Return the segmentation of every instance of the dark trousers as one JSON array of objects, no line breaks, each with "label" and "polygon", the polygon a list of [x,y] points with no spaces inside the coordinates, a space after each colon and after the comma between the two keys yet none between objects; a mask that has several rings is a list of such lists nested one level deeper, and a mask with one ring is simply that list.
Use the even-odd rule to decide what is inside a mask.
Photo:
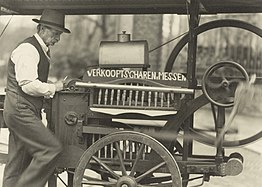
[{"label": "dark trousers", "polygon": [[8,160],[4,172],[3,187],[43,187],[54,170],[56,161],[59,155],[62,150],[62,146],[50,130],[45,127],[40,118],[40,113],[27,101],[13,93],[7,93],[5,102],[4,119],[6,124],[10,131],[9,141]]}]

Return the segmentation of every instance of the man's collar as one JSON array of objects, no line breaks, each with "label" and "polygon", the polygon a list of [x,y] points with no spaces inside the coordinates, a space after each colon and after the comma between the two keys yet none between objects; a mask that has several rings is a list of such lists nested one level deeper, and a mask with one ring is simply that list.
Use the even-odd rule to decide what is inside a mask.
[{"label": "man's collar", "polygon": [[39,44],[40,44],[44,51],[47,52],[49,49],[46,45],[42,39],[38,34],[37,32],[35,35],[34,33],[34,36],[37,40]]}]

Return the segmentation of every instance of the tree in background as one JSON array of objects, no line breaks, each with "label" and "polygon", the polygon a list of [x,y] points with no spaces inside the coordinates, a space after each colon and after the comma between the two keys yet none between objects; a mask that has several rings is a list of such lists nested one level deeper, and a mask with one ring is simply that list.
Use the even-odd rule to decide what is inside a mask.
[{"label": "tree in background", "polygon": [[[259,76],[262,76],[262,51],[261,38],[252,33],[242,29],[224,27],[226,28],[218,28],[203,33],[199,35],[197,40],[198,44],[197,49],[197,75],[200,80],[204,72],[210,65],[222,60],[230,60],[235,61],[244,66],[248,73],[255,73]],[[164,35],[163,39],[163,43],[187,31],[188,31],[188,16],[176,16],[180,19],[173,19],[174,15],[164,15],[164,25],[163,29],[169,34]],[[214,20],[223,19],[231,19],[242,20],[261,28],[262,24],[261,21],[262,14],[228,14],[226,15],[220,14],[218,15],[209,15],[201,16],[200,23],[201,24]],[[187,46],[185,46],[178,56],[174,65],[173,70],[180,72],[186,72],[187,56]],[[165,64],[172,50],[179,40],[177,40],[162,48],[162,56],[161,60],[163,64]],[[169,19],[169,22],[165,21]]]},{"label": "tree in background", "polygon": [[[54,54],[53,58],[55,62],[52,67],[50,74],[59,78],[64,77],[66,73],[70,73],[73,77],[78,76],[79,69],[84,68],[90,66],[94,66],[98,64],[98,57],[99,47],[100,41],[105,40],[115,40],[115,23],[116,21],[115,16],[108,16],[103,15],[99,16],[72,16],[68,18],[68,22],[70,30],[74,34],[68,35],[64,35],[59,47],[56,48],[53,53]],[[70,71],[65,70],[70,68]]]}]

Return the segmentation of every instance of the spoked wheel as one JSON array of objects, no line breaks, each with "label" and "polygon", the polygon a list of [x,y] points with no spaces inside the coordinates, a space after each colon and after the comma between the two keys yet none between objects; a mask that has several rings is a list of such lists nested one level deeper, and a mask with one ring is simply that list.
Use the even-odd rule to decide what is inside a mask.
[{"label": "spoked wheel", "polygon": [[[102,186],[111,187],[182,187],[181,175],[177,164],[175,160],[168,150],[163,145],[153,138],[147,135],[141,133],[129,131],[113,133],[100,139],[87,149],[81,158],[75,172],[74,179],[74,187],[90,186],[94,186],[98,187]],[[107,180],[91,176],[91,173],[103,173],[107,175]]]},{"label": "spoked wheel", "polygon": [[202,84],[202,88],[204,93],[208,99],[209,101],[218,106],[225,107],[229,107],[233,106],[234,102],[234,99],[235,91],[239,82],[244,81],[248,82],[249,81],[249,77],[247,73],[243,67],[239,64],[235,62],[231,61],[223,61],[218,63],[211,66],[204,74]]}]

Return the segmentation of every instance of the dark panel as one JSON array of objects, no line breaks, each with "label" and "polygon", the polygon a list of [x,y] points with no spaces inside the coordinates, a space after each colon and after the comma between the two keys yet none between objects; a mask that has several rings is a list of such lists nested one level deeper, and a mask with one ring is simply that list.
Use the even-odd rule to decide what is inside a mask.
[{"label": "dark panel", "polygon": [[200,0],[207,11],[207,12],[212,13],[230,13],[228,12],[235,13],[240,13],[245,12],[249,13],[256,12],[262,12],[262,0]]},{"label": "dark panel", "polygon": [[[166,13],[187,14],[186,0],[0,0],[0,5],[2,5],[6,8],[16,11],[20,14],[26,14],[30,15],[35,14],[41,14],[43,8],[51,8],[58,9],[63,11],[67,14],[143,14],[148,13],[153,14]],[[244,12],[249,13],[262,12],[262,0],[200,0],[201,4],[200,8],[201,8],[200,12],[209,14],[218,13],[242,13]],[[3,14],[6,11],[2,11]]]},{"label": "dark panel", "polygon": [[67,14],[129,14],[133,13],[137,14],[141,13],[151,13],[158,14],[156,13],[170,12],[168,13],[174,12],[183,13],[186,9],[186,4],[185,0],[138,0],[79,0],[0,0],[0,4],[2,4],[11,9],[17,11],[22,14],[40,14],[43,8],[51,8],[63,10]]}]

